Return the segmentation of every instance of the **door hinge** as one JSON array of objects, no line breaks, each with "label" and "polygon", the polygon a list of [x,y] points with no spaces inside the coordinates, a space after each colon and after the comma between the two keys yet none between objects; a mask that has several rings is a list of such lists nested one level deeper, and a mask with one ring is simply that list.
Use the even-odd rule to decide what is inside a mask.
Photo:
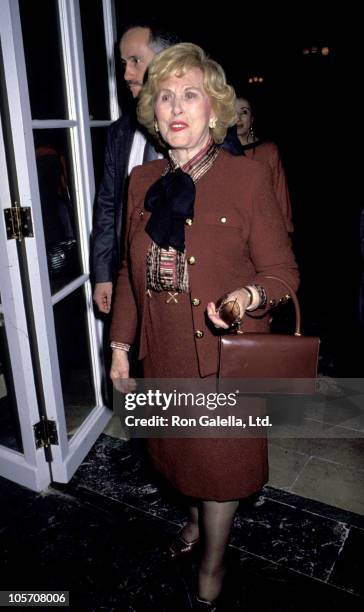
[{"label": "door hinge", "polygon": [[47,448],[51,445],[58,445],[58,437],[56,425],[56,421],[51,421],[44,417],[41,417],[41,420],[37,423],[33,425],[34,433],[36,448]]},{"label": "door hinge", "polygon": [[31,212],[31,207],[22,207],[15,203],[15,205],[9,208],[4,209],[4,213],[7,236],[8,240],[14,239],[21,241],[25,238],[34,236]]}]

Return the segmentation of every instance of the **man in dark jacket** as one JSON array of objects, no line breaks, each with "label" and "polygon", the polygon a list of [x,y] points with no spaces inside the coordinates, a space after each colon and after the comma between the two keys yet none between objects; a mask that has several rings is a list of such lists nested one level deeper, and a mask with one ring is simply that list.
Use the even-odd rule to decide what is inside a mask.
[{"label": "man in dark jacket", "polygon": [[[151,159],[157,158],[158,154],[147,134],[139,128],[134,112],[125,114],[110,126],[106,150],[103,179],[99,189],[94,215],[91,252],[91,258],[94,287],[94,300],[101,312],[106,313],[110,312],[114,281],[120,261],[123,208],[126,199],[127,179],[133,167]],[[179,42],[175,35],[158,29],[148,24],[134,24],[125,29],[119,45],[124,71],[124,78],[135,100],[139,94],[147,68],[155,55],[173,44]]]}]

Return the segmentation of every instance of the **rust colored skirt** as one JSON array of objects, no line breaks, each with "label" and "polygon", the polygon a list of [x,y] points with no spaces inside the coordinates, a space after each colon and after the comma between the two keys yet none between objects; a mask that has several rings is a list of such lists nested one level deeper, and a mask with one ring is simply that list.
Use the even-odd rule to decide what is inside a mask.
[{"label": "rust colored skirt", "polygon": [[[153,465],[177,490],[186,495],[206,500],[225,501],[247,497],[260,489],[268,481],[267,440],[263,438],[154,438],[148,440],[148,450]],[[144,377],[149,378],[200,378],[196,350],[192,316],[190,298],[189,294],[178,294],[178,304],[172,300],[167,304],[168,293],[152,293],[148,303],[146,328],[147,356],[143,361]]]}]

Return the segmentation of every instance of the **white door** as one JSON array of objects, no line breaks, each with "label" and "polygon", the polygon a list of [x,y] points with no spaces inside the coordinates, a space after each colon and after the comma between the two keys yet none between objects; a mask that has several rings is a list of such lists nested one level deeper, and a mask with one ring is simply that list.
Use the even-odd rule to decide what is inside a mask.
[{"label": "white door", "polygon": [[29,340],[28,328],[25,313],[16,240],[8,240],[4,212],[12,204],[9,186],[2,128],[0,124],[0,288],[0,475],[35,490],[46,488],[50,481],[50,473],[43,448],[37,449],[33,433],[36,425],[40,420]]},{"label": "white door", "polygon": [[[10,365],[0,370],[0,405],[5,396],[16,432],[12,443],[0,441],[0,474],[36,490],[44,489],[50,481],[68,482],[112,415],[102,399],[101,330],[94,316],[89,271],[89,244],[95,188],[92,150],[95,146],[90,132],[116,118],[115,92],[112,61],[105,62],[111,111],[104,119],[89,117],[79,1],[49,0],[45,3],[30,3],[26,0],[0,0],[1,66],[2,91],[1,108],[2,126],[0,144],[1,189],[0,200],[2,210],[11,208],[1,220],[0,307],[2,341],[0,359]],[[111,59],[113,40],[111,0],[100,0],[99,4],[106,26],[105,51]],[[23,237],[12,237],[6,228],[21,214],[31,219],[22,226]],[[44,31],[39,23],[44,19]]]}]

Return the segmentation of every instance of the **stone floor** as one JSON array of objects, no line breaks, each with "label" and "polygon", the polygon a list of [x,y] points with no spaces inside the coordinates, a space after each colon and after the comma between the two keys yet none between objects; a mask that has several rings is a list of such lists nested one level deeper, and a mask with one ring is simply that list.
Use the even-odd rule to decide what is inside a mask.
[{"label": "stone floor", "polygon": [[[70,610],[93,612],[178,612],[189,610],[196,572],[196,558],[176,564],[167,560],[166,550],[171,539],[185,519],[183,502],[160,482],[146,465],[139,445],[102,434],[69,484],[51,488],[45,493],[35,493],[0,478],[1,507],[0,550],[1,589],[42,590],[70,590]],[[259,495],[241,505],[235,521],[229,552],[230,568],[225,609],[229,612],[251,612],[261,610],[269,612],[325,612],[359,611],[364,607],[363,570],[364,520],[360,515],[299,496],[267,485]]]}]

